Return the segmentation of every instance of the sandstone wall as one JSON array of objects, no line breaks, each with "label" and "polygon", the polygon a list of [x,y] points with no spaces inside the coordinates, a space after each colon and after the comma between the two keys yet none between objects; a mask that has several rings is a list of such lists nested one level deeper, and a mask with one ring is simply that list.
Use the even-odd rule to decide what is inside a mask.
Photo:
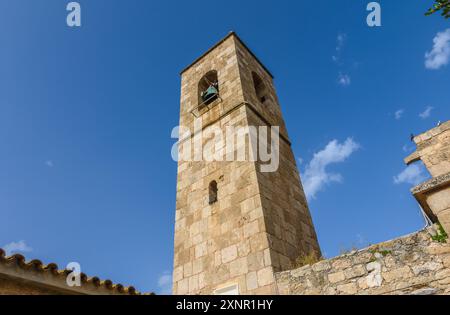
[{"label": "sandstone wall", "polygon": [[447,121],[432,129],[418,136],[414,137],[414,141],[417,145],[417,151],[405,159],[406,164],[410,165],[420,160],[424,163],[426,167],[432,176],[432,179],[416,187],[411,191],[421,206],[433,222],[440,222],[448,234],[450,234],[450,121]]},{"label": "sandstone wall", "polygon": [[373,246],[367,249],[320,262],[314,265],[275,274],[280,294],[289,295],[399,295],[406,294],[425,295],[450,294],[450,244],[444,244],[433,241],[432,236],[432,228],[403,238]]}]

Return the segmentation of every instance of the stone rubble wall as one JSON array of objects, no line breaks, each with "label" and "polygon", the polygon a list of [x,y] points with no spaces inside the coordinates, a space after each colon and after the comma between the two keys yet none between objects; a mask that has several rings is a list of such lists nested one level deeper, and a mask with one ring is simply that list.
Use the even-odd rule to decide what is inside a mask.
[{"label": "stone rubble wall", "polygon": [[366,249],[341,256],[297,269],[275,274],[279,292],[283,295],[430,295],[450,294],[450,244],[433,241],[432,237],[434,233],[433,227],[406,237],[372,246]]}]

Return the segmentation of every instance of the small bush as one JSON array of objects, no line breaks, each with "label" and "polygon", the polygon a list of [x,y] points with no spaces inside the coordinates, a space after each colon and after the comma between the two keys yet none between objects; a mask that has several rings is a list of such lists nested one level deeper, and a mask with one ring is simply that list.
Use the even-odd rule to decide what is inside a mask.
[{"label": "small bush", "polygon": [[441,224],[438,224],[438,228],[439,227],[436,235],[434,236],[432,236],[433,241],[435,241],[441,243],[446,243],[448,238],[448,236]]},{"label": "small bush", "polygon": [[321,257],[317,257],[319,256],[314,252],[307,255],[303,255],[297,258],[294,263],[294,269],[303,267],[308,265],[312,265],[317,263],[321,261],[322,259]]}]

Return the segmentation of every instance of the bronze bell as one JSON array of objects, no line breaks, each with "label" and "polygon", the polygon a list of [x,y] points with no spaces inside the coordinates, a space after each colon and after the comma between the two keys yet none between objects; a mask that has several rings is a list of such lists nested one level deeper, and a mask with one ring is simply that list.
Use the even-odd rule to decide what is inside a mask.
[{"label": "bronze bell", "polygon": [[201,93],[202,100],[205,105],[207,105],[209,104],[216,99],[219,93],[218,91],[217,84],[218,83],[213,83],[215,84],[211,84],[206,90]]}]

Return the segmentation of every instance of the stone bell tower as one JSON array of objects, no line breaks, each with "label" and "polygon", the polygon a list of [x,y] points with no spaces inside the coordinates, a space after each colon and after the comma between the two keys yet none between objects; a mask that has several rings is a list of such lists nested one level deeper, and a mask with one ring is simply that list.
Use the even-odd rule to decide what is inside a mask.
[{"label": "stone bell tower", "polygon": [[[178,167],[178,175],[174,254],[173,294],[277,294],[274,276],[275,272],[291,269],[296,258],[313,253],[320,256],[320,250],[286,129],[273,83],[272,75],[235,33],[230,33],[182,72],[180,126],[189,130],[180,135],[180,147],[187,142],[193,143],[192,151],[196,150],[194,144],[199,141],[206,148],[210,136],[197,137],[201,134],[222,131],[225,135],[227,127],[279,127],[279,145],[277,150],[272,145],[272,153],[279,153],[279,167],[271,171],[262,171],[263,162],[258,159],[213,161],[204,159],[180,160]],[[224,153],[225,141],[213,146],[219,154]],[[269,130],[269,145],[273,140]],[[201,119],[201,128],[195,126]],[[236,144],[236,151],[242,148]],[[249,147],[246,156],[251,155]]]}]

